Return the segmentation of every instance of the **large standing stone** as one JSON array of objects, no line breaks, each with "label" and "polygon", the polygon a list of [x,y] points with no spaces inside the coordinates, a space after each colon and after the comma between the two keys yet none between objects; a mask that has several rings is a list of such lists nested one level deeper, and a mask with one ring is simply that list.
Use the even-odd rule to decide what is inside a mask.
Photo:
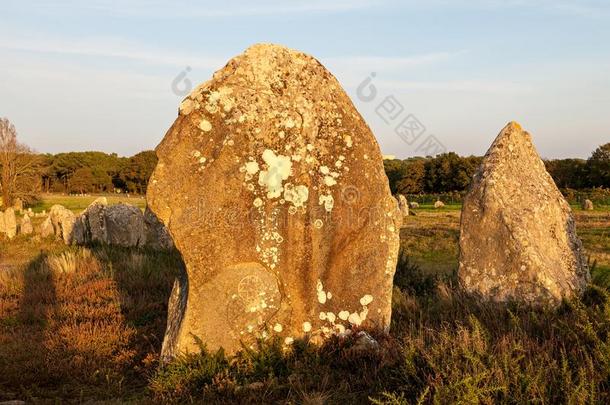
[{"label": "large standing stone", "polygon": [[188,279],[176,284],[172,297],[163,354],[166,358],[183,351],[198,349],[193,336],[200,337],[211,351],[221,346],[231,353],[259,338],[280,337],[288,344],[305,333],[321,339],[355,325],[367,324],[387,328],[390,322],[392,285],[399,243],[400,216],[383,170],[382,157],[373,135],[335,78],[313,57],[279,46],[258,44],[232,60],[182,102],[179,116],[157,149],[159,161],[148,187],[148,204],[161,221],[166,224],[186,265]]},{"label": "large standing stone", "polygon": [[532,304],[557,303],[564,297],[570,297],[582,291],[590,278],[581,242],[577,236],[570,207],[559,191],[532,144],[530,135],[514,122],[508,124],[498,136],[488,151],[478,171],[475,175],[469,192],[464,201],[461,223],[459,279],[467,291],[479,293],[484,297],[499,301],[516,300]]},{"label": "large standing stone", "polygon": [[591,200],[587,199],[585,199],[582,204],[582,209],[585,210],[594,210],[594,206]]}]

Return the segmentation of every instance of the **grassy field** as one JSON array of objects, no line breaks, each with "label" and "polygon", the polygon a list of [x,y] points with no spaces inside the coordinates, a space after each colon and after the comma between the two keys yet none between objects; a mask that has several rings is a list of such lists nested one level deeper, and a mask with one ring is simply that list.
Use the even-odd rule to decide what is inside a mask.
[{"label": "grassy field", "polygon": [[[19,237],[11,242],[0,242],[0,400],[22,399],[33,403],[86,402],[120,403],[278,403],[313,404],[520,403],[610,403],[610,211],[576,212],[578,230],[588,254],[595,263],[594,282],[582,300],[565,303],[559,310],[540,310],[478,302],[463,294],[455,285],[453,273],[457,265],[459,225],[459,211],[453,206],[438,210],[423,206],[401,231],[402,255],[395,279],[391,336],[369,331],[380,342],[380,350],[356,351],[352,338],[338,339],[318,348],[300,340],[287,352],[275,343],[262,345],[259,352],[245,352],[229,359],[221,353],[206,353],[185,357],[162,368],[157,361],[167,316],[167,303],[173,280],[182,265],[179,254],[96,246],[88,248],[67,247],[56,241]],[[53,197],[44,201],[43,208],[59,202],[78,212],[96,197]]]},{"label": "grassy field", "polygon": [[32,208],[34,212],[41,212],[46,209],[47,213],[51,207],[56,204],[62,205],[76,213],[80,213],[85,209],[98,197],[103,196],[107,198],[109,204],[125,203],[137,206],[143,210],[147,204],[144,196],[120,194],[90,195],[82,196],[78,196],[58,194],[45,194],[40,202],[34,206]]}]

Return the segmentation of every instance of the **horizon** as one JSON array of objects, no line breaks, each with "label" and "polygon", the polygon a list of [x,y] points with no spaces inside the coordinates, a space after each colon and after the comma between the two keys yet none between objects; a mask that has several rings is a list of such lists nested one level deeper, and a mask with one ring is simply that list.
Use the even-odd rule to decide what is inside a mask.
[{"label": "horizon", "polygon": [[[374,133],[383,153],[401,159],[422,155],[420,143],[430,136],[438,143],[433,151],[452,151],[462,156],[482,156],[508,121],[519,121],[530,134],[542,159],[588,158],[594,149],[610,140],[610,95],[610,44],[610,5],[599,1],[465,1],[449,2],[438,0],[425,3],[388,1],[291,2],[266,1],[255,6],[242,1],[219,5],[180,1],[168,6],[158,2],[144,4],[138,0],[129,0],[116,7],[108,0],[96,0],[83,5],[70,0],[36,1],[26,4],[9,0],[1,17],[0,72],[6,78],[0,85],[0,116],[5,116],[16,126],[20,140],[42,154],[66,151],[100,151],[126,157],[155,148],[175,119],[185,91],[209,79],[214,71],[255,43],[272,42],[305,52],[319,60],[338,80]],[[394,132],[397,121],[411,114],[424,131],[417,142],[407,143]],[[359,91],[374,85],[378,96],[371,102]],[[393,97],[388,109],[379,109],[385,97]],[[385,119],[400,110],[397,120]]]}]

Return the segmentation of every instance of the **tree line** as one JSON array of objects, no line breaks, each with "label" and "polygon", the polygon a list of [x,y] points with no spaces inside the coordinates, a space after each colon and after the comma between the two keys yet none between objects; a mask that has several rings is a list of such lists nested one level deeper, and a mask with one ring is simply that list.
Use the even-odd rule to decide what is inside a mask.
[{"label": "tree line", "polygon": [[54,154],[40,154],[18,141],[16,128],[5,118],[0,118],[0,187],[2,206],[6,207],[11,206],[17,198],[29,203],[36,201],[42,192],[53,192],[74,194],[93,193],[112,193],[119,192],[145,194],[148,181],[157,162],[155,151],[143,151],[131,157],[119,157],[116,153],[109,154],[102,152],[74,152]]},{"label": "tree line", "polygon": [[40,174],[40,183],[42,192],[83,193],[99,193],[120,192],[145,194],[148,181],[157,162],[155,151],[143,151],[131,157],[120,157],[114,153],[109,154],[102,152],[75,152],[41,155],[42,165],[42,170]]},{"label": "tree line", "polygon": [[[409,194],[423,194],[461,192],[467,190],[472,178],[479,166],[483,158],[476,156],[462,157],[453,152],[449,152],[432,157],[414,157],[403,160],[385,160],[384,165],[392,193]],[[559,188],[564,189],[573,189],[610,188],[610,143],[598,147],[588,159],[561,159],[545,160],[545,166]]]},{"label": "tree line", "polygon": [[[0,189],[4,206],[10,206],[16,197],[28,202],[33,202],[41,192],[51,192],[75,194],[90,193],[113,193],[118,192],[142,194],[146,193],[147,184],[157,162],[155,151],[144,151],[130,157],[121,157],[114,153],[94,152],[74,152],[54,154],[38,154],[18,141],[15,127],[6,119],[0,119]],[[403,160],[385,160],[384,165],[392,193],[398,193],[407,195],[420,194],[461,193],[467,189],[483,157],[471,156],[464,157],[450,151],[435,157],[414,157]],[[557,159],[545,161],[545,165],[560,189],[571,189],[610,188],[610,142],[597,148],[588,159]]]}]

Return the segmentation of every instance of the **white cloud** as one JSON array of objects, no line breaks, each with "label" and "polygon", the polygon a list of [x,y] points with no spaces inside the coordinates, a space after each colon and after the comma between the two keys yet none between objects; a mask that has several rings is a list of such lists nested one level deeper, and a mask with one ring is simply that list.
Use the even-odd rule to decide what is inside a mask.
[{"label": "white cloud", "polygon": [[533,90],[532,86],[511,81],[474,79],[472,80],[458,80],[436,81],[411,81],[389,80],[381,80],[374,82],[378,87],[395,91],[421,91],[444,92],[458,92],[481,93],[504,94],[516,94],[530,92]]},{"label": "white cloud", "polygon": [[53,53],[65,55],[92,56],[126,59],[140,61],[155,65],[166,65],[183,67],[187,66],[210,69],[217,69],[222,67],[226,61],[227,57],[199,57],[164,49],[157,49],[131,42],[118,38],[91,38],[69,39],[45,37],[13,38],[3,34],[0,38],[0,48],[10,50],[43,53]]},{"label": "white cloud", "polygon": [[400,70],[408,68],[420,67],[447,61],[460,54],[464,53],[464,51],[456,52],[439,52],[420,54],[409,56],[386,57],[374,56],[353,56],[326,58],[324,60],[325,64],[344,70],[350,70],[355,69],[371,71],[381,70],[385,71],[392,70]]}]

